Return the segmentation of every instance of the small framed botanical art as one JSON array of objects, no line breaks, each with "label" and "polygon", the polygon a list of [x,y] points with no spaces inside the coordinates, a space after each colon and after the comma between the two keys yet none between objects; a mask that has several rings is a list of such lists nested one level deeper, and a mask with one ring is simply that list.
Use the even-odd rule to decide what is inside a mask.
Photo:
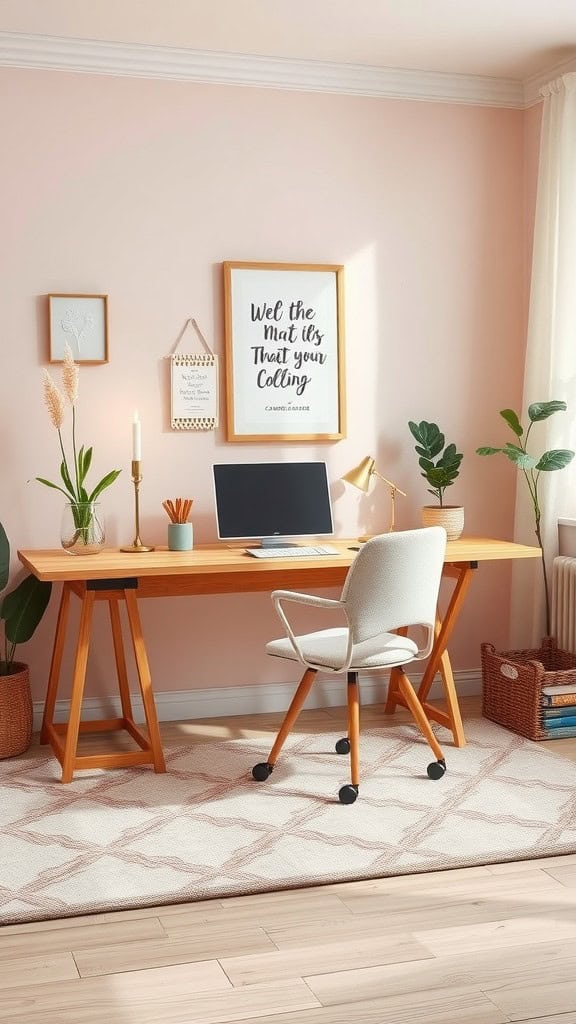
[{"label": "small framed botanical art", "polygon": [[66,344],[69,345],[75,362],[90,364],[108,363],[108,295],[67,294],[50,294],[49,298],[49,362],[54,363],[63,362]]},{"label": "small framed botanical art", "polygon": [[343,283],[344,269],[341,265],[224,262],[226,364],[227,440],[239,442],[339,440],[345,436],[345,401]]}]

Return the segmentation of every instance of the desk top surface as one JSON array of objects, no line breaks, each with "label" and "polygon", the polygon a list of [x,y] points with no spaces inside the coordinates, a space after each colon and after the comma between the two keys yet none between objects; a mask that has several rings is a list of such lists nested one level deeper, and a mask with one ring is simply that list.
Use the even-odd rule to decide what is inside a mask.
[{"label": "desk top surface", "polygon": [[[72,555],[62,549],[19,550],[18,556],[23,565],[39,579],[57,582],[82,580],[204,575],[215,574],[248,573],[263,577],[269,574],[277,577],[285,571],[287,576],[295,570],[322,569],[329,575],[331,567],[340,571],[350,565],[356,553],[357,540],[336,540],[329,538],[330,545],[338,548],[340,554],[313,558],[254,558],[246,553],[246,545],[231,546],[224,543],[197,546],[192,551],[184,552],[169,551],[164,547],[157,547],[154,551],[142,553],[123,552],[116,548],[106,548],[96,555]],[[478,537],[463,537],[447,543],[445,563],[456,563],[541,557],[540,548],[497,539]]]}]

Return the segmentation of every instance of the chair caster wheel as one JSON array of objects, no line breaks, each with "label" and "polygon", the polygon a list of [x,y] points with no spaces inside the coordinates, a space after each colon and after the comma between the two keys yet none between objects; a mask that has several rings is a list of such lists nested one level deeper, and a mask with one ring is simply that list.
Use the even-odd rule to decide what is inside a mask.
[{"label": "chair caster wheel", "polygon": [[335,749],[338,754],[348,754],[350,751],[350,742],[348,738],[341,738],[336,742]]},{"label": "chair caster wheel", "polygon": [[358,786],[348,784],[340,788],[339,795],[339,801],[343,804],[351,804],[356,801],[358,794]]},{"label": "chair caster wheel", "polygon": [[427,767],[427,774],[430,779],[437,780],[441,778],[446,773],[446,764],[444,760],[439,760],[429,764]]},{"label": "chair caster wheel", "polygon": [[266,762],[262,762],[254,766],[252,770],[252,776],[257,781],[265,781],[269,777],[273,770],[273,766]]}]

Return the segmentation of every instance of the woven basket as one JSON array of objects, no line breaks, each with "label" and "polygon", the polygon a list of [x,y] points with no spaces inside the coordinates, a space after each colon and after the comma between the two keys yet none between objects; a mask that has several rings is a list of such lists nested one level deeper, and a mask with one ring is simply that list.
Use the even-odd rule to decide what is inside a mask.
[{"label": "woven basket", "polygon": [[0,675],[0,759],[18,755],[27,750],[31,742],[33,715],[28,666],[22,663],[13,662],[11,675]]},{"label": "woven basket", "polygon": [[557,648],[555,639],[545,636],[539,649],[497,652],[492,644],[482,643],[481,650],[483,685],[483,716],[511,730],[532,740],[551,739],[550,734],[542,729],[542,690],[544,686],[573,685],[576,692],[576,655]]}]

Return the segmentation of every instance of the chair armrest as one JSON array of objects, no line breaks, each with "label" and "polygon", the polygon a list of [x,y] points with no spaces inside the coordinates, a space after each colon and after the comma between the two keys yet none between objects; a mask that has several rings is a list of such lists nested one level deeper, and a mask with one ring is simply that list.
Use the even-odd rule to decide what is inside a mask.
[{"label": "chair armrest", "polygon": [[324,598],[319,596],[300,593],[292,591],[277,590],[272,592],[271,596],[275,606],[282,601],[289,601],[314,607],[329,608],[342,608],[342,604],[341,600]]},{"label": "chair armrest", "polygon": [[[344,613],[348,622],[345,606],[340,600],[331,599],[290,591],[276,590],[271,595],[275,609],[284,627],[287,636],[301,664],[307,664],[286,614],[282,606],[282,602],[290,602],[312,607],[316,607],[331,610],[339,610]],[[347,661],[351,654],[351,637],[349,637],[347,656]]]}]

